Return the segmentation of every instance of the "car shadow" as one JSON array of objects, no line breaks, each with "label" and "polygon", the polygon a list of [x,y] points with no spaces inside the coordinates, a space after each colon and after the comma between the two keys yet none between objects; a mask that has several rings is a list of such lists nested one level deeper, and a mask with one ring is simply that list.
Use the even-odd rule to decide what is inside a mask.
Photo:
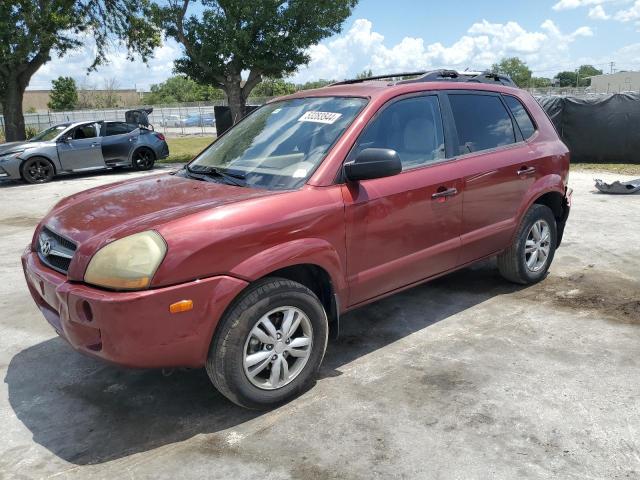
[{"label": "car shadow", "polygon": [[[64,460],[80,465],[101,463],[188,439],[197,434],[213,433],[237,426],[263,414],[234,406],[212,387],[204,370],[178,370],[169,375],[157,370],[126,370],[72,352],[62,339],[55,338],[30,347],[16,354],[10,362],[5,379],[8,388],[9,402],[17,417],[32,432],[33,440]],[[397,294],[346,314],[341,318],[341,338],[330,342],[319,377],[323,383],[341,374],[339,369],[352,361],[494,297],[517,291],[520,287],[507,283],[499,277],[492,262],[484,262],[478,265]]]},{"label": "car shadow", "polygon": [[[54,177],[51,183],[59,181],[64,181],[85,180],[90,177],[98,178],[107,175],[121,177],[126,177],[135,174],[149,174],[167,172],[182,167],[183,163],[156,163],[152,170],[141,172],[129,167],[121,167],[117,168],[84,172],[72,173]],[[32,185],[20,180],[12,180],[0,179],[0,189],[9,188],[30,187],[34,186],[37,187],[41,184]],[[91,188],[91,185],[87,185],[86,188]]]}]

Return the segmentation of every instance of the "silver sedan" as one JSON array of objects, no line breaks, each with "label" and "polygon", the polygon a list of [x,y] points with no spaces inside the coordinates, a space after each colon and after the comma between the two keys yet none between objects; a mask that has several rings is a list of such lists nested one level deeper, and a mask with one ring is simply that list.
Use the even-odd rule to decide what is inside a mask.
[{"label": "silver sedan", "polygon": [[59,124],[49,128],[27,141],[0,144],[0,179],[22,179],[29,183],[44,183],[50,181],[54,176],[74,172],[82,172],[119,167],[131,167],[141,170],[152,169],[155,161],[169,155],[168,146],[162,134],[129,123],[113,121],[80,122]]}]

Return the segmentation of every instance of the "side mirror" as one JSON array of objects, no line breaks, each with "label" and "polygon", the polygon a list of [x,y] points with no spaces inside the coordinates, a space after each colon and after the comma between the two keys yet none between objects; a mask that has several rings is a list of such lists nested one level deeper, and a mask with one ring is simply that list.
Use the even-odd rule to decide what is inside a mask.
[{"label": "side mirror", "polygon": [[368,148],[361,151],[354,160],[344,165],[344,171],[346,179],[353,182],[358,181],[392,176],[398,174],[402,171],[402,165],[399,156],[395,150],[383,148]]},{"label": "side mirror", "polygon": [[58,141],[61,143],[69,143],[73,138],[70,136],[61,136]]}]

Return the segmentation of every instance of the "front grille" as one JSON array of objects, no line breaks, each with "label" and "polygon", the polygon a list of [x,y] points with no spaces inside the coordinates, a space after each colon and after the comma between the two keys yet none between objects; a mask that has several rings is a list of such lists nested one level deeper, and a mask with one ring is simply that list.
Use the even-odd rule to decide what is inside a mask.
[{"label": "front grille", "polygon": [[76,244],[45,227],[40,234],[38,239],[37,252],[39,257],[42,262],[51,268],[61,273],[66,274],[76,249]]}]

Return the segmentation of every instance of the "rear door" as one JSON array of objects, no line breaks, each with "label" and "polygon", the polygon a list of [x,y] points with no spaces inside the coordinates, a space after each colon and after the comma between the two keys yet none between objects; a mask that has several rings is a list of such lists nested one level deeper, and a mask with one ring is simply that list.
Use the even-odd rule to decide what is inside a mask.
[{"label": "rear door", "polygon": [[88,170],[105,167],[105,163],[102,154],[101,150],[100,123],[88,123],[76,127],[66,136],[69,140],[57,142],[57,148],[58,154],[63,170],[70,170],[77,171]]},{"label": "rear door", "polygon": [[[507,246],[518,223],[517,212],[526,194],[538,175],[537,156],[526,140],[505,99],[499,93],[466,91],[455,91],[448,94],[449,106],[456,133],[456,146],[464,184],[463,217],[459,265],[499,252]],[[535,129],[530,119],[526,132],[527,138],[533,135]],[[522,113],[528,118],[526,111],[520,111],[524,129],[525,118]],[[509,97],[509,102],[520,102],[514,97]]]},{"label": "rear door", "polygon": [[347,266],[351,306],[419,281],[452,268],[456,265],[459,250],[462,209],[462,182],[448,162],[445,147],[439,95],[414,95],[397,99],[384,106],[367,126],[354,146],[347,160],[351,160],[362,150],[370,147],[395,149],[403,163],[403,171],[399,175],[342,185],[345,208],[348,259]]},{"label": "rear door", "polygon": [[136,125],[129,124],[124,122],[106,122],[104,135],[102,139],[102,153],[107,166],[111,166],[124,164],[128,164],[131,150],[136,143],[137,138],[139,134],[139,130]]}]

